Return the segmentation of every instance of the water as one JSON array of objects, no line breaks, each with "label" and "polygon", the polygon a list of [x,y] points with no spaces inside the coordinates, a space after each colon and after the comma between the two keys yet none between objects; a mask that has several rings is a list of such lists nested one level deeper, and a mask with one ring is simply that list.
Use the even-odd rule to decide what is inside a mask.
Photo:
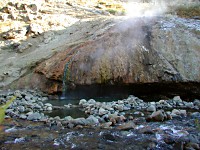
[{"label": "water", "polygon": [[62,87],[63,85],[62,90],[62,96],[59,98],[64,99],[65,99],[66,94],[67,90],[67,86],[68,82],[69,78],[68,80],[69,76],[69,66],[70,62],[67,62],[64,69],[63,79],[63,83]]}]

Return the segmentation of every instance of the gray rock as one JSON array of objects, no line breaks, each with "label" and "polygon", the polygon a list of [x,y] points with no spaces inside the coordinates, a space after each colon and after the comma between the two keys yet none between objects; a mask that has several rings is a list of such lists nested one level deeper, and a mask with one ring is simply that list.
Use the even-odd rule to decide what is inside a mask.
[{"label": "gray rock", "polygon": [[181,100],[180,96],[176,96],[172,99],[176,102],[182,102],[182,98]]},{"label": "gray rock", "polygon": [[98,114],[101,116],[108,113],[108,111],[102,108],[100,108]]},{"label": "gray rock", "polygon": [[122,105],[117,105],[117,109],[120,111],[123,111],[124,110],[124,106]]},{"label": "gray rock", "polygon": [[105,122],[107,123],[102,123],[101,126],[103,128],[110,128],[110,127],[112,124],[112,122]]},{"label": "gray rock", "polygon": [[39,120],[42,118],[41,114],[37,112],[30,114],[27,118],[27,119],[32,121]]},{"label": "gray rock", "polygon": [[42,97],[42,99],[40,100],[44,101],[48,100],[48,97]]},{"label": "gray rock", "polygon": [[74,119],[70,122],[76,125],[86,125],[87,123],[86,119],[84,118],[78,118]]},{"label": "gray rock", "polygon": [[48,107],[52,107],[52,104],[48,103],[45,103],[47,104],[43,104]]},{"label": "gray rock", "polygon": [[124,123],[123,124],[118,126],[117,129],[122,130],[127,130],[134,129],[136,126],[133,121],[128,121],[130,122]]},{"label": "gray rock", "polygon": [[187,102],[185,106],[188,108],[193,108],[194,106],[192,102],[188,102],[188,104]]},{"label": "gray rock", "polygon": [[99,124],[99,122],[97,118],[96,118],[92,115],[90,115],[86,120],[86,124],[89,125],[94,125]]},{"label": "gray rock", "polygon": [[19,112],[24,112],[25,111],[25,107],[23,106],[18,106],[17,108]]},{"label": "gray rock", "polygon": [[191,114],[191,117],[194,118],[200,118],[200,113],[199,112],[195,112]]},{"label": "gray rock", "polygon": [[25,114],[21,114],[19,117],[19,118],[24,119],[28,118],[27,117]]},{"label": "gray rock", "polygon": [[193,103],[196,107],[197,105],[199,109],[200,107],[200,100],[196,99],[195,99]]},{"label": "gray rock", "polygon": [[91,104],[95,104],[97,102],[93,99],[91,99],[87,101],[89,102],[87,103]]},{"label": "gray rock", "polygon": [[147,111],[152,112],[156,111],[156,109],[155,105],[150,105],[147,109]]},{"label": "gray rock", "polygon": [[82,106],[87,103],[87,100],[83,99],[82,98],[79,102],[79,105]]},{"label": "gray rock", "polygon": [[68,116],[63,119],[66,121],[70,121],[74,119],[70,116]]},{"label": "gray rock", "polygon": [[26,96],[25,97],[25,98],[27,101],[31,101],[32,97],[33,96],[28,95]]},{"label": "gray rock", "polygon": [[47,107],[46,111],[47,110],[48,111],[52,111],[53,110],[52,107]]},{"label": "gray rock", "polygon": [[150,116],[152,119],[152,120],[157,121],[164,121],[165,115],[164,116],[164,111],[160,110],[157,111],[152,113]]}]

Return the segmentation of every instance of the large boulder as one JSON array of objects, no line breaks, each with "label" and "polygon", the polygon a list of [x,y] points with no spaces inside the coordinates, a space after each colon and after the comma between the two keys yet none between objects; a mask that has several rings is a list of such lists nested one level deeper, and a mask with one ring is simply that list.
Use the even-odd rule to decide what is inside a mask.
[{"label": "large boulder", "polygon": [[[26,78],[31,79],[37,82],[37,87],[41,88],[51,93],[61,91],[62,89],[63,80],[69,82],[73,85],[109,84],[151,83],[158,82],[200,82],[200,54],[199,33],[200,25],[197,20],[169,17],[167,18],[135,18],[112,20],[107,21],[107,23],[99,21],[99,29],[94,31],[92,24],[96,24],[96,22],[92,21],[87,25],[87,36],[80,42],[75,42],[78,39],[74,37],[79,33],[70,32],[71,37],[66,35],[66,43],[71,38],[71,43],[74,39],[75,44],[72,44],[64,50],[59,51],[49,58],[45,60],[40,61],[34,69],[34,73],[29,74],[25,76],[20,80],[15,82],[22,83]],[[85,23],[79,23],[80,37],[82,36],[82,31],[86,29]],[[36,33],[40,33],[37,27]]]}]

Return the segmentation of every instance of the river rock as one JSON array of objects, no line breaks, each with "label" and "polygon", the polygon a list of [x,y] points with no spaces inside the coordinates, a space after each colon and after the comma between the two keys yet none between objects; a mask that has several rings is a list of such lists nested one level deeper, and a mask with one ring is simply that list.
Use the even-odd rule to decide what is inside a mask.
[{"label": "river rock", "polygon": [[48,107],[52,107],[52,104],[48,103],[43,104]]},{"label": "river rock", "polygon": [[95,125],[99,124],[99,122],[97,118],[92,115],[90,115],[86,120],[86,124],[89,125]]},{"label": "river rock", "polygon": [[196,107],[197,105],[199,109],[200,107],[200,100],[196,99],[195,99],[193,103]]},{"label": "river rock", "polygon": [[20,113],[21,111],[21,113],[25,111],[25,110],[24,106],[18,106],[17,108]]},{"label": "river rock", "polygon": [[102,108],[100,108],[99,111],[99,113],[97,113],[101,116],[104,115],[108,113],[108,111]]},{"label": "river rock", "polygon": [[182,102],[182,98],[181,100],[180,96],[175,96],[173,99],[174,101],[179,103]]},{"label": "river rock", "polygon": [[83,126],[87,124],[87,122],[85,118],[77,118],[72,120],[71,119],[71,123],[75,125],[83,125]]},{"label": "river rock", "polygon": [[154,112],[148,117],[145,119],[148,121],[164,121],[165,117],[165,114],[163,110],[159,110],[155,112]]},{"label": "river rock", "polygon": [[156,111],[156,109],[155,105],[150,105],[147,109],[147,111],[152,112]]},{"label": "river rock", "polygon": [[19,118],[23,119],[27,119],[27,116],[25,114],[21,114],[20,116],[19,114]]},{"label": "river rock", "polygon": [[105,122],[107,123],[103,123],[99,126],[101,126],[101,128],[110,128],[110,127],[112,124],[112,122]]},{"label": "river rock", "polygon": [[84,106],[87,102],[87,100],[83,99],[82,98],[79,102],[80,107],[81,106]]},{"label": "river rock", "polygon": [[41,114],[37,112],[30,114],[27,118],[27,119],[32,121],[39,120],[42,118]]},{"label": "river rock", "polygon": [[128,121],[130,122],[124,123],[121,125],[117,127],[117,129],[122,130],[127,130],[134,129],[136,126],[133,121]]},{"label": "river rock", "polygon": [[48,111],[52,111],[54,109],[51,107],[47,107],[46,110]]}]

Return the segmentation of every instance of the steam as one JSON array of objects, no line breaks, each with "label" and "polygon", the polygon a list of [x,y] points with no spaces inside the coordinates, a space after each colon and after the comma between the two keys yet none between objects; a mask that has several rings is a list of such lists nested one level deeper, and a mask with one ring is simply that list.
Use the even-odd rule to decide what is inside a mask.
[{"label": "steam", "polygon": [[142,3],[143,2],[128,1],[130,2],[124,5],[126,6],[124,6],[126,10],[126,15],[130,17],[151,17],[160,15],[164,14],[167,10],[167,6],[166,2],[163,1],[165,0],[148,0],[148,2],[144,2]]}]

